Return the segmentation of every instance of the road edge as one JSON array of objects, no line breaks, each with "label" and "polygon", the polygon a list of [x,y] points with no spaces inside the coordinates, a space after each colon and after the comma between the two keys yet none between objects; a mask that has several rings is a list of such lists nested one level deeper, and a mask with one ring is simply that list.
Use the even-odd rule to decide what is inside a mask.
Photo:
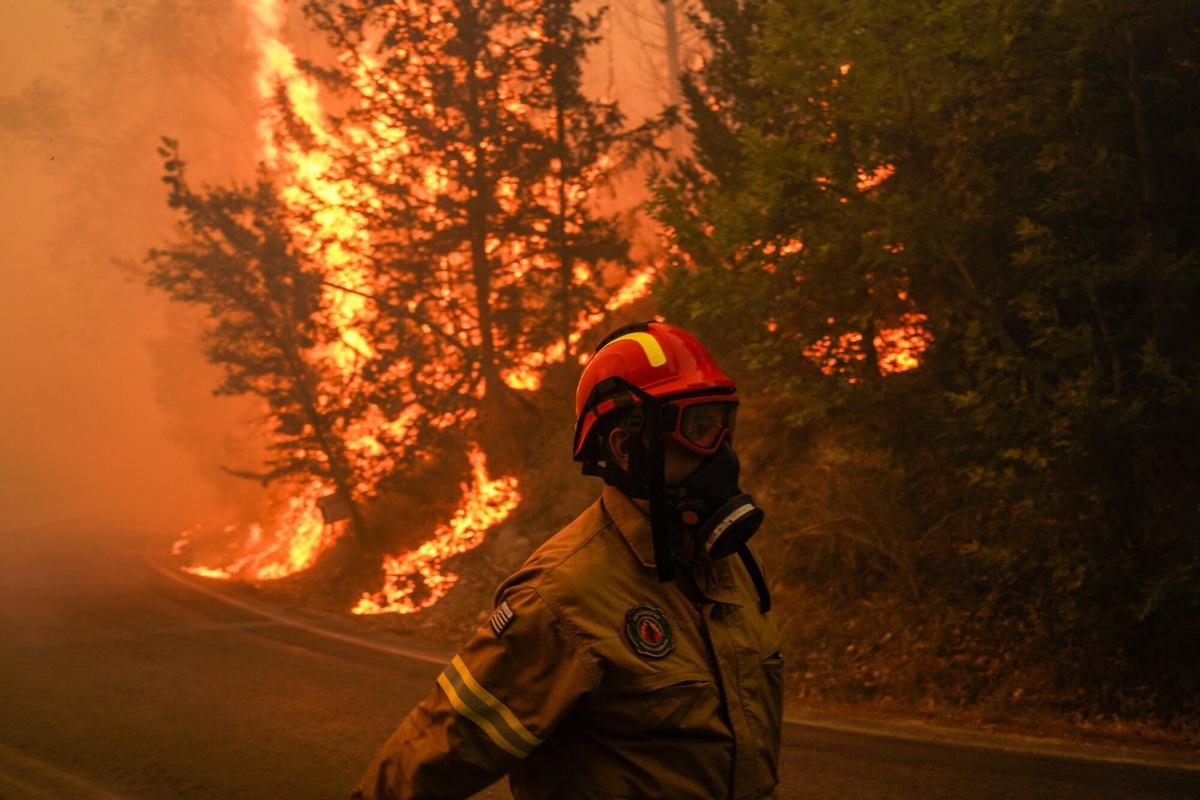
[{"label": "road edge", "polygon": [[148,567],[163,577],[226,604],[286,626],[302,630],[324,638],[355,645],[363,648],[433,664],[444,665],[454,654],[445,653],[409,646],[392,645],[365,637],[333,630],[259,602],[233,596],[216,588],[209,582],[163,565],[147,553],[143,553],[144,559]]},{"label": "road edge", "polygon": [[[814,711],[792,712],[784,715],[785,725],[928,744],[946,745],[1003,752],[1019,755],[1200,773],[1200,759],[1119,746],[1081,743],[1055,738],[968,730],[916,722],[894,721],[836,715]],[[289,627],[300,629],[317,636],[375,651],[442,666],[453,656],[453,652],[390,644],[354,634],[333,630],[266,604],[234,596],[215,587],[211,581],[189,575],[160,561],[155,547],[149,546],[143,552],[143,559],[147,566],[162,577],[229,605]]]}]

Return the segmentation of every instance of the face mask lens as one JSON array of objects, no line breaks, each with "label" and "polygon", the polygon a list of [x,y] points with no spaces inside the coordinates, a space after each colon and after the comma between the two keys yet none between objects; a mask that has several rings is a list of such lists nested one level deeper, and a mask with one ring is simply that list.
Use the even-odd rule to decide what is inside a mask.
[{"label": "face mask lens", "polygon": [[723,432],[727,427],[731,433],[735,422],[737,404],[728,402],[714,402],[691,405],[685,408],[680,424],[680,431],[685,438],[699,448],[713,448]]}]

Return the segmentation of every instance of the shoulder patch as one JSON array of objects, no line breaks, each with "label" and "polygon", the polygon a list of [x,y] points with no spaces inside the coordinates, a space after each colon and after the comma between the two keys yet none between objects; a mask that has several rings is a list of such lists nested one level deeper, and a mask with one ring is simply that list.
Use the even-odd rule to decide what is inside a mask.
[{"label": "shoulder patch", "polygon": [[674,637],[669,623],[662,610],[648,605],[639,605],[628,610],[626,615],[625,632],[629,644],[636,653],[646,658],[662,658],[674,649]]},{"label": "shoulder patch", "polygon": [[500,604],[494,611],[489,620],[489,624],[495,636],[499,637],[507,627],[515,618],[515,614],[506,601]]}]

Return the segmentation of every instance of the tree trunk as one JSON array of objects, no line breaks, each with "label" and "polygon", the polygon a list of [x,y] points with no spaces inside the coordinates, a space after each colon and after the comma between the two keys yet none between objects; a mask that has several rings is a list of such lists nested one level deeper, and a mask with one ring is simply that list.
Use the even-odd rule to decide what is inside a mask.
[{"label": "tree trunk", "polygon": [[[1130,104],[1131,120],[1134,136],[1139,194],[1139,211],[1138,218],[1147,250],[1154,252],[1157,236],[1157,198],[1153,143],[1141,90],[1141,78],[1137,62],[1136,41],[1132,29],[1125,32],[1126,56],[1126,92]],[[1164,280],[1158,267],[1157,259],[1152,254],[1148,265],[1147,288],[1151,303],[1151,341],[1160,352],[1166,335],[1167,300]]]},{"label": "tree trunk", "polygon": [[[559,164],[557,194],[558,207],[554,222],[554,236],[559,258],[560,282],[560,323],[565,357],[569,356],[573,311],[573,252],[567,240],[567,195],[564,178],[572,172],[568,169],[569,151],[566,134],[565,111],[565,88],[563,84],[562,66],[561,61],[555,65],[555,71],[551,78],[554,100],[556,158]],[[559,58],[561,59],[562,37],[566,35],[562,19],[556,16],[550,35],[556,46],[560,48]]]},{"label": "tree trunk", "polygon": [[[679,5],[677,0],[661,0],[664,31],[664,44],[668,89],[668,105],[678,106],[682,104],[679,23]],[[674,125],[671,130],[671,150],[673,155],[677,157],[681,155],[685,147],[684,132],[681,125]]]},{"label": "tree trunk", "polygon": [[330,479],[333,483],[335,492],[347,505],[354,534],[363,543],[370,538],[360,511],[353,498],[354,480],[354,470],[347,458],[341,443],[318,406],[315,379],[296,347],[289,331],[285,335],[285,354],[305,417],[312,428],[318,447],[325,456],[328,466]]},{"label": "tree trunk", "polygon": [[499,384],[493,329],[494,324],[490,298],[492,267],[486,248],[488,225],[488,208],[492,190],[492,184],[487,171],[488,154],[481,145],[484,139],[479,81],[475,75],[475,67],[482,42],[474,7],[470,4],[463,4],[461,21],[464,38],[474,37],[472,53],[467,62],[465,78],[468,90],[468,104],[465,110],[470,144],[474,154],[469,185],[470,196],[467,203],[467,219],[473,280],[479,328],[481,369],[489,394]]},{"label": "tree trunk", "polygon": [[259,321],[273,334],[274,344],[283,357],[294,388],[295,398],[312,430],[318,449],[325,455],[329,478],[334,485],[335,492],[347,503],[354,535],[364,543],[368,536],[360,511],[354,501],[355,472],[347,457],[344,447],[320,407],[318,379],[304,357],[295,333],[304,324],[290,311],[295,303],[290,289],[284,289],[268,281],[266,287],[268,301],[267,306],[258,310]]}]

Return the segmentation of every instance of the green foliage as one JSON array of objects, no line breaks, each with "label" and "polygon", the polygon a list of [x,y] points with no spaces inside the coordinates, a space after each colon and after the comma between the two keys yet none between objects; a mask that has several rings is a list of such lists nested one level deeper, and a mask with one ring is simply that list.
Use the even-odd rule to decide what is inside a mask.
[{"label": "green foliage", "polygon": [[[1085,687],[1090,703],[1115,703],[1130,681],[1158,683],[1160,711],[1184,699],[1195,705],[1199,573],[1200,363],[1198,208],[1192,196],[1200,175],[1196,125],[1186,110],[1200,101],[1200,20],[1193,3],[1110,0],[1082,3],[970,0],[883,4],[857,0],[705,2],[712,57],[687,86],[696,157],[655,181],[655,213],[672,233],[679,265],[661,292],[667,313],[738,352],[796,430],[832,430],[885,471],[858,471],[855,491],[810,498],[805,512],[884,491],[903,501],[857,549],[878,549],[880,530],[895,544],[919,541],[909,579],[893,566],[870,566],[901,584],[972,607],[991,597],[1004,620],[1036,618],[1044,623],[1020,645],[1055,667],[1062,685]],[[925,314],[932,341],[917,370],[882,376],[876,334],[913,313]],[[828,374],[814,361],[814,347],[858,333],[859,352]],[[895,173],[873,186],[862,178],[891,164]]]}]

